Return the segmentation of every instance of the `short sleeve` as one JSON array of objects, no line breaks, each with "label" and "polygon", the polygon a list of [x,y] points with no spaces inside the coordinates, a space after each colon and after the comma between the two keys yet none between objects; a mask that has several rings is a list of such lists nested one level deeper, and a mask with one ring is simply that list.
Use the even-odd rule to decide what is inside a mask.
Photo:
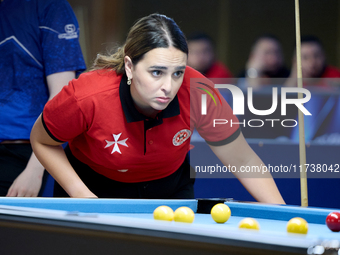
[{"label": "short sleeve", "polygon": [[[209,80],[200,78],[200,79],[195,78],[191,79],[190,94],[191,99],[190,112],[194,127],[203,139],[205,139],[208,144],[218,146],[227,144],[235,140],[239,135],[241,131],[240,131],[238,118],[234,115],[231,108],[224,98],[216,88],[214,88],[214,84]],[[202,107],[202,105],[206,105],[206,107]]]},{"label": "short sleeve", "polygon": [[75,96],[73,82],[73,80],[66,86],[51,100],[45,105],[42,116],[43,124],[48,134],[55,140],[59,142],[64,142],[73,140],[76,137],[87,130],[87,124],[83,113],[80,108]]},{"label": "short sleeve", "polygon": [[86,68],[79,42],[79,25],[72,9],[68,2],[64,0],[52,0],[48,1],[43,1],[45,4],[39,7],[39,26],[45,72],[46,76],[54,73],[66,71],[76,71],[77,74],[86,69]]}]

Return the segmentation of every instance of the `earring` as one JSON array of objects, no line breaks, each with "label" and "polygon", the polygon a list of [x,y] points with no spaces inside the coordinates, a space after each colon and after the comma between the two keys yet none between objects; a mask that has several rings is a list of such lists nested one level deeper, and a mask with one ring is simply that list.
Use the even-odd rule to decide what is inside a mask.
[{"label": "earring", "polygon": [[129,77],[127,83],[129,85],[131,85],[131,79]]}]

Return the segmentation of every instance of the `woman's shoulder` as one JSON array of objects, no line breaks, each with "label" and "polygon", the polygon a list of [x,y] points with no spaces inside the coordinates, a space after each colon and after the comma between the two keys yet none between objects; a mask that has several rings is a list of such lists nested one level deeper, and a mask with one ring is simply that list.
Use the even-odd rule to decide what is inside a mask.
[{"label": "woman's shoulder", "polygon": [[118,75],[114,70],[108,69],[100,69],[96,70],[93,70],[85,72],[79,75],[80,76],[76,79],[86,84],[87,83],[92,83],[96,81],[101,82],[107,80],[116,80],[121,79],[122,75]]},{"label": "woman's shoulder", "polygon": [[[211,81],[199,72],[196,70],[188,66],[187,65],[185,72],[182,87],[185,87],[189,89],[194,89],[200,87],[200,84],[204,83],[205,84],[211,84],[213,83]],[[212,86],[214,85],[210,85]]]},{"label": "woman's shoulder", "polygon": [[189,66],[186,66],[184,77],[184,79],[197,78],[205,78],[205,76],[201,74],[201,73]]},{"label": "woman's shoulder", "polygon": [[78,78],[71,81],[70,84],[73,88],[78,98],[89,96],[107,91],[112,90],[118,90],[120,82],[122,78],[122,75],[118,75],[115,71],[106,69],[101,69],[99,70],[94,70],[87,72],[81,74]]}]

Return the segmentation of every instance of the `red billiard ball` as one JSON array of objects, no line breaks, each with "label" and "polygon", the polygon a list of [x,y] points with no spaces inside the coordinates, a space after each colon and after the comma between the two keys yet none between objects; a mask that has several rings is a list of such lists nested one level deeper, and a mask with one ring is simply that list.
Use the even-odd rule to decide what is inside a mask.
[{"label": "red billiard ball", "polygon": [[340,230],[340,213],[338,212],[331,212],[326,218],[326,224],[331,231],[335,232],[339,232]]}]

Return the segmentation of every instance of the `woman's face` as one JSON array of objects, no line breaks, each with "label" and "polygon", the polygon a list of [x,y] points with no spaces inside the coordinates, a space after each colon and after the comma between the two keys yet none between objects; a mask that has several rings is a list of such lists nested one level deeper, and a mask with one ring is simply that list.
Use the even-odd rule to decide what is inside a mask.
[{"label": "woman's face", "polygon": [[132,78],[131,89],[131,95],[138,110],[143,114],[150,117],[154,117],[159,111],[164,110],[175,97],[182,83],[187,62],[187,55],[181,51],[173,47],[167,48],[156,48],[146,53],[140,61],[135,65],[133,65],[131,59],[126,56],[125,59],[125,66],[127,77]]}]

